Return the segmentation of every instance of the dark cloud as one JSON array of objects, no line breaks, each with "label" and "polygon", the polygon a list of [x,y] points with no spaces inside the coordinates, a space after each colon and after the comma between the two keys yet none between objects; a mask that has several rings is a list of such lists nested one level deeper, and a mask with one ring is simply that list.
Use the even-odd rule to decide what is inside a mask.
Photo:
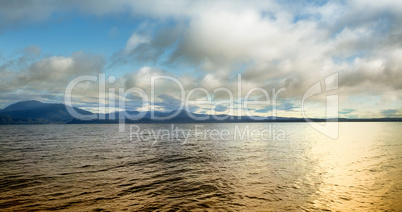
[{"label": "dark cloud", "polygon": [[377,87],[377,86],[386,87],[397,90],[402,90],[402,72],[400,71],[402,68],[402,63],[400,59],[402,55],[402,51],[400,49],[395,51],[390,51],[380,56],[372,58],[362,59],[356,59],[351,65],[351,69],[343,71],[340,75],[339,83],[340,87],[355,87],[360,86],[366,84],[371,85]]},{"label": "dark cloud", "polygon": [[401,117],[402,113],[401,109],[385,109],[387,110],[382,110],[381,113],[384,117]]},{"label": "dark cloud", "polygon": [[215,107],[215,111],[218,112],[223,112],[227,110],[228,108],[226,106],[222,105],[218,105]]},{"label": "dark cloud", "polygon": [[[293,103],[289,102],[283,102],[278,105],[276,105],[276,110],[291,111],[294,109],[298,108]],[[274,106],[273,105],[269,105],[264,108],[255,110],[255,112],[262,113],[272,112],[274,110]]]}]

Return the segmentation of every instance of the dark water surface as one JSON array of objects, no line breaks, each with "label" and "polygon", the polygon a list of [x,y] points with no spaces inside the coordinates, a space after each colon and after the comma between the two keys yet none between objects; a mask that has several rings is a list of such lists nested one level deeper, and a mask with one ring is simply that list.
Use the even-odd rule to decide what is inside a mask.
[{"label": "dark water surface", "polygon": [[[198,127],[203,130],[225,130],[232,134],[236,132],[236,127],[262,130],[271,128],[271,134],[283,129],[286,133],[286,139],[275,138],[267,139],[254,134],[242,139],[236,136],[216,137],[210,138],[197,134],[193,124],[175,125],[190,135],[188,140],[182,135],[166,136],[148,140],[153,133],[140,131],[142,137],[130,140],[129,125],[125,133],[118,133],[118,125],[52,125],[0,126],[0,211],[52,210],[79,211],[130,211],[158,209],[162,211],[172,210],[271,211],[293,210],[298,211],[314,211],[318,210],[339,211],[402,211],[402,123],[340,123],[340,137],[335,141],[317,132],[305,123],[254,123],[252,124],[208,124]],[[139,130],[170,130],[172,125],[157,125],[145,124],[137,126]]]}]

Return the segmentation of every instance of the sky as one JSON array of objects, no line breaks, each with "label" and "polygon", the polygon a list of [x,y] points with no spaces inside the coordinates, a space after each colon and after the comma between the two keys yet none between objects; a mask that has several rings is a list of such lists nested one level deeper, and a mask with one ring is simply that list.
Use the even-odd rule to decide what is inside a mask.
[{"label": "sky", "polygon": [[[32,99],[52,103],[63,103],[67,86],[74,79],[80,76],[105,74],[106,78],[113,77],[111,81],[106,81],[106,91],[115,90],[112,94],[99,95],[99,83],[87,81],[78,83],[70,93],[75,106],[95,112],[109,112],[123,108],[115,102],[123,97],[117,93],[118,89],[140,88],[151,98],[151,76],[170,76],[178,80],[184,90],[184,97],[177,83],[171,80],[160,80],[155,85],[154,99],[141,99],[139,95],[129,94],[126,103],[130,110],[154,110],[167,111],[177,109],[182,102],[187,102],[192,112],[210,114],[212,109],[221,114],[236,115],[246,100],[265,101],[265,104],[250,103],[246,108],[255,116],[266,116],[301,117],[303,112],[310,117],[325,117],[327,111],[337,107],[340,118],[402,117],[402,1],[383,0],[317,1],[199,1],[178,0],[166,1],[128,1],[124,0],[108,1],[61,1],[57,0],[29,1],[0,1],[0,109],[19,101]],[[317,82],[321,92],[303,101],[303,96]],[[336,76],[336,89],[326,92],[326,79],[331,76]],[[337,105],[328,105],[328,95],[337,95]],[[100,100],[109,108],[98,107]],[[238,89],[239,77],[243,86]],[[256,88],[262,88],[252,93],[248,92]],[[211,95],[211,99],[206,98],[205,92]]]}]

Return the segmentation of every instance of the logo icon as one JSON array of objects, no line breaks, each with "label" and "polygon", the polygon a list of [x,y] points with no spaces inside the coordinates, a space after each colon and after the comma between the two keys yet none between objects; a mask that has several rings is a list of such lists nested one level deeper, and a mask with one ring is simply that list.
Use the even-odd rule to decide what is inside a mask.
[{"label": "logo icon", "polygon": [[321,133],[333,139],[337,139],[339,134],[338,113],[339,102],[338,101],[338,94],[330,95],[326,95],[326,107],[325,124],[323,125],[319,123],[315,122],[306,116],[304,104],[307,99],[311,97],[315,96],[324,92],[327,92],[338,89],[338,72],[325,78],[323,86],[324,90],[321,87],[321,81],[316,83],[309,88],[304,94],[302,100],[301,109],[303,118],[316,130]]}]

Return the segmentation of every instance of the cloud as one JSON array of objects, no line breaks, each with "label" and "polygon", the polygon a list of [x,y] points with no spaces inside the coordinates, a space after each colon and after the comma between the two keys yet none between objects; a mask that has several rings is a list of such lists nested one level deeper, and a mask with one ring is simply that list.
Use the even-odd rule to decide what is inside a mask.
[{"label": "cloud", "polygon": [[[276,110],[291,111],[294,109],[295,109],[299,107],[296,107],[294,103],[290,102],[281,102],[281,103],[275,106],[275,108]],[[264,108],[255,110],[255,112],[260,113],[268,113],[273,111],[274,110],[274,106],[273,105],[269,105]]]},{"label": "cloud", "polygon": [[[0,98],[3,99],[22,100],[30,99],[45,100],[52,96],[51,100],[56,98],[62,100],[61,96],[68,84],[73,78],[84,75],[96,75],[103,72],[103,67],[105,63],[104,59],[99,55],[81,52],[74,52],[70,57],[58,56],[47,57],[37,60],[34,59],[40,54],[40,47],[31,46],[22,51],[23,55],[13,65],[4,66],[0,69],[0,73],[3,79],[0,83]],[[21,58],[28,58],[28,55],[34,55],[35,57],[25,61],[24,63],[21,62]],[[82,89],[81,93],[89,93],[88,90]]]},{"label": "cloud", "polygon": [[41,48],[38,46],[34,45],[30,45],[22,49],[17,50],[10,56],[4,56],[0,55],[0,61],[5,61],[0,66],[0,71],[6,71],[12,69],[18,70],[22,70],[27,69],[27,66],[34,61],[40,57],[41,53]]},{"label": "cloud", "polygon": [[[139,32],[134,32],[127,41],[125,48],[115,53],[112,57],[112,61],[111,66],[116,66],[122,64],[126,64],[136,62],[156,64],[160,59],[160,58],[165,52],[169,51],[169,48],[173,48],[174,44],[176,43],[180,36],[181,26],[176,26],[174,27],[165,27],[159,30],[153,35],[147,35],[153,33],[144,32],[140,28]],[[166,62],[165,65],[169,65]]]},{"label": "cloud", "polygon": [[[374,102],[364,104],[370,107],[375,104],[399,104],[402,94],[402,63],[400,59],[402,55],[402,4],[397,1],[386,0],[381,2],[357,0],[347,1],[305,1],[299,2],[279,1],[136,1],[88,1],[47,1],[38,3],[37,1],[4,1],[0,3],[0,30],[23,24],[49,21],[53,14],[63,15],[72,11],[88,15],[104,16],[119,14],[128,14],[144,21],[127,39],[125,44],[108,59],[111,65],[117,67],[122,64],[141,63],[144,67],[126,74],[118,79],[116,85],[123,85],[127,88],[138,87],[145,89],[149,93],[151,76],[174,75],[183,83],[186,90],[199,86],[205,88],[212,93],[215,88],[223,87],[228,88],[237,96],[236,74],[242,74],[243,95],[251,88],[260,87],[269,91],[273,88],[287,88],[280,96],[282,103],[276,109],[292,112],[297,108],[297,103],[308,88],[333,73],[339,72],[339,89],[340,101],[344,109],[340,113],[347,114],[350,110],[358,108],[351,97],[366,97]],[[69,56],[42,56],[40,47],[30,46],[23,50],[22,56],[6,60],[0,65],[0,70],[7,83],[0,83],[0,89],[8,91],[15,89],[32,89],[36,91],[44,88],[44,82],[50,90],[54,87],[60,88],[75,76],[86,74],[94,74],[103,72],[104,58],[86,53],[79,53]],[[179,100],[178,87],[172,82],[160,80],[157,91],[161,107],[171,108],[176,104],[164,94]],[[166,67],[183,70],[189,67],[196,71],[176,74],[166,71]],[[326,94],[310,99],[319,107],[324,106]],[[215,100],[229,98],[221,91],[214,96]],[[268,108],[256,108],[256,112],[268,111]],[[115,34],[117,28],[113,28],[109,34]],[[385,110],[386,106],[380,106]]]},{"label": "cloud", "polygon": [[23,51],[24,55],[35,58],[40,56],[41,54],[41,47],[36,45],[31,45],[23,49]]},{"label": "cloud", "polygon": [[218,112],[223,112],[227,110],[228,108],[225,106],[221,105],[217,105],[215,108],[215,111]]},{"label": "cloud", "polygon": [[102,72],[104,63],[104,59],[98,55],[81,52],[75,52],[69,57],[60,56],[48,57],[33,63],[25,73],[21,73],[18,77],[18,80],[22,83],[28,84],[41,83],[58,83],[67,82],[71,80],[72,78],[87,74],[94,74]]},{"label": "cloud", "polygon": [[116,27],[114,27],[110,29],[108,33],[108,35],[110,38],[114,38],[118,36],[119,34],[119,29]]},{"label": "cloud", "polygon": [[76,11],[87,14],[98,15],[106,15],[128,13],[134,16],[146,16],[156,18],[164,18],[173,17],[177,19],[196,16],[212,8],[225,8],[231,10],[237,10],[245,8],[254,9],[262,8],[265,10],[270,7],[273,10],[277,9],[275,1],[231,1],[227,0],[219,1],[197,1],[185,0],[165,1],[151,0],[147,1],[133,0],[121,0],[117,1],[109,0],[102,1],[102,3],[96,0],[91,0],[83,1],[75,0],[67,2],[60,0],[45,0],[40,2],[33,0],[16,0],[14,1],[1,1],[0,12],[1,21],[0,26],[4,27],[20,23],[32,23],[44,21],[51,18],[52,14],[72,11]]},{"label": "cloud", "polygon": [[166,74],[163,70],[156,68],[147,67],[143,67],[137,71],[126,74],[122,79],[124,81],[124,85],[127,89],[135,87],[140,87],[138,88],[146,89],[146,91],[150,92],[151,84],[151,77],[154,76],[158,76]]},{"label": "cloud", "polygon": [[355,111],[357,110],[353,109],[345,109],[347,108],[341,110],[340,109],[339,114],[344,115],[350,114]]},{"label": "cloud", "polygon": [[402,113],[401,109],[385,109],[387,110],[382,110],[381,113],[384,117],[401,117]]},{"label": "cloud", "polygon": [[29,1],[18,0],[14,1],[1,1],[0,6],[0,30],[5,27],[13,26],[13,25],[22,23],[37,22],[44,21],[54,12],[60,9],[57,5],[57,1],[44,1],[40,3],[33,1]]},{"label": "cloud", "polygon": [[163,95],[159,95],[156,102],[154,104],[157,106],[162,108],[163,110],[168,111],[178,110],[180,108],[181,102],[179,99],[173,97],[166,94],[161,94]]},{"label": "cloud", "polygon": [[129,39],[126,44],[126,46],[124,50],[125,53],[127,54],[134,50],[139,44],[143,44],[149,43],[149,38],[145,36],[134,33]]}]

